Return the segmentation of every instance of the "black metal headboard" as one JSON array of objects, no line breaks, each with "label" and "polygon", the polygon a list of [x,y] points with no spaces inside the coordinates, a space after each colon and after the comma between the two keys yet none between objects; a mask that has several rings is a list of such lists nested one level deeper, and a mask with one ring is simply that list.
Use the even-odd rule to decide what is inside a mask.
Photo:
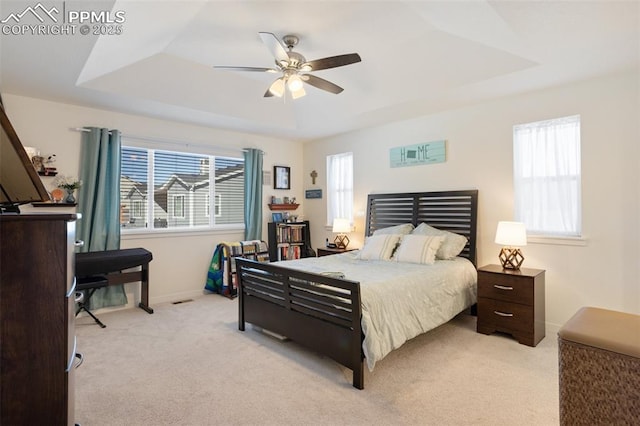
[{"label": "black metal headboard", "polygon": [[375,230],[402,224],[411,223],[416,226],[423,222],[439,229],[445,230],[466,236],[468,241],[460,256],[468,258],[475,266],[476,262],[477,203],[478,195],[478,190],[467,190],[463,191],[447,191],[387,194],[368,194],[365,235],[372,235]]}]

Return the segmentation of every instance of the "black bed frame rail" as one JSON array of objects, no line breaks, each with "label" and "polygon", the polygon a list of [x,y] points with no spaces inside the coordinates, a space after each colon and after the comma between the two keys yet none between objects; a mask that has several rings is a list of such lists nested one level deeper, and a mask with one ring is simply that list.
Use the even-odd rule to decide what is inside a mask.
[{"label": "black bed frame rail", "polygon": [[465,191],[449,191],[410,193],[378,194],[370,194],[367,201],[366,226],[365,235],[372,235],[375,230],[402,224],[410,223],[416,226],[423,222],[439,229],[456,233],[467,237],[467,243],[460,256],[468,258],[475,266],[476,262],[476,239],[478,190],[467,190]]},{"label": "black bed frame rail", "polygon": [[309,348],[329,357],[353,371],[353,386],[359,389],[364,388],[362,343],[360,286],[358,282],[309,273],[271,264],[261,263],[242,258],[236,258],[236,267],[238,282],[239,306],[239,330],[244,331],[247,322],[285,336]]}]

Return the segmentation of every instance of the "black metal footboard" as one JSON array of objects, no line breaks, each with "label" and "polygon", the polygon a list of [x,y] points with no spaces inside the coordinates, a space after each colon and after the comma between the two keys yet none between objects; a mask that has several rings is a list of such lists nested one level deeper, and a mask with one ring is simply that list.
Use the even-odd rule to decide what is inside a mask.
[{"label": "black metal footboard", "polygon": [[239,308],[239,330],[244,331],[247,322],[287,337],[310,349],[329,357],[353,371],[353,386],[359,389],[364,389],[361,317],[361,305],[360,286],[358,282],[305,272],[267,263],[261,263],[242,258],[236,258],[236,267],[238,280]]}]

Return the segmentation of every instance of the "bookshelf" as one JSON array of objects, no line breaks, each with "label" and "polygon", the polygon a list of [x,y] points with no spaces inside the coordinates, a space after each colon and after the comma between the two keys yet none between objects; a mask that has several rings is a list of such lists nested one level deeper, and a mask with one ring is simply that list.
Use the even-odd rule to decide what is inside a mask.
[{"label": "bookshelf", "polygon": [[307,251],[311,246],[310,240],[309,221],[301,221],[303,222],[283,223],[278,223],[270,222],[268,225],[269,257],[270,261],[289,260],[307,257]]}]

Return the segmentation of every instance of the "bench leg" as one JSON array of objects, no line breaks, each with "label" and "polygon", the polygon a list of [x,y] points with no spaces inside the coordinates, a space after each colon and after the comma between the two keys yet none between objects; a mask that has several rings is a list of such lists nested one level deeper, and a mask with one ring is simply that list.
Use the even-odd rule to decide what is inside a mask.
[{"label": "bench leg", "polygon": [[141,301],[138,306],[145,311],[150,314],[154,313],[153,309],[149,307],[149,271],[148,264],[144,264],[142,267],[141,293]]}]

